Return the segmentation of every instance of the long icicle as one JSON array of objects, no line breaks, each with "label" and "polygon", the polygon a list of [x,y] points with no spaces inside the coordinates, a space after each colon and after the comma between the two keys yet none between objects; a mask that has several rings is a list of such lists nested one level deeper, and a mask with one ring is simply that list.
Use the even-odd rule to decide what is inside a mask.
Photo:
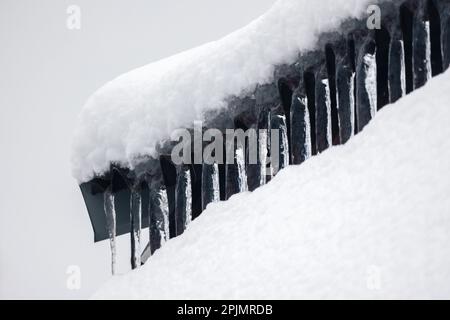
[{"label": "long icicle", "polygon": [[219,176],[219,172],[217,163],[210,164],[203,163],[202,174],[202,209],[204,210],[209,203],[216,202],[220,201]]},{"label": "long icicle", "polygon": [[301,164],[306,160],[311,157],[311,147],[310,126],[309,111],[307,107],[307,99],[305,95],[302,95],[295,91],[293,97],[291,109],[291,132],[292,160],[293,164]]},{"label": "long icicle", "polygon": [[192,198],[191,181],[190,170],[186,167],[182,166],[178,168],[176,190],[175,200],[176,204],[176,234],[177,236],[183,233],[187,226],[190,222],[192,218]]},{"label": "long icicle", "polygon": [[167,193],[165,187],[162,185],[158,185],[153,187],[150,191],[149,220],[149,226],[151,253],[152,254],[158,249],[163,246],[165,242],[169,240],[169,213]]},{"label": "long icicle", "polygon": [[340,139],[342,144],[344,144],[354,135],[355,127],[355,103],[354,94],[355,72],[348,65],[344,64],[339,65],[337,69],[337,84],[338,106],[339,123],[340,133]]},{"label": "long icicle", "polygon": [[236,150],[236,162],[238,170],[239,190],[240,188],[239,192],[243,192],[248,191],[247,176],[245,162],[245,153],[244,148],[243,146],[239,146]]},{"label": "long icicle", "polygon": [[280,115],[274,114],[271,118],[271,141],[270,145],[271,151],[271,163],[274,176],[282,169],[289,165],[289,149],[287,135],[286,118],[284,115]]},{"label": "long icicle", "polygon": [[142,212],[141,203],[141,198],[140,187],[138,183],[132,186],[130,204],[130,216],[131,228],[130,232],[131,242],[131,266],[133,270],[141,266],[141,250],[140,246],[141,240],[141,210]]},{"label": "long icicle", "polygon": [[109,186],[104,194],[104,212],[105,210],[107,228],[110,241],[111,255],[111,271],[114,276],[116,273],[116,216],[114,202],[114,196],[111,190],[111,186]]}]

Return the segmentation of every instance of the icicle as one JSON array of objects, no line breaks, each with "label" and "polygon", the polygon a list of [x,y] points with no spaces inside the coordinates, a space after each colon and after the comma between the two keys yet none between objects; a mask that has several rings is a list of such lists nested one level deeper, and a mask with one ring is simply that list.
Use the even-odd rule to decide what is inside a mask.
[{"label": "icicle", "polygon": [[165,242],[169,240],[169,211],[167,194],[166,189],[162,186],[158,186],[150,190],[149,221],[149,226],[151,253],[152,254],[164,244]]},{"label": "icicle", "polygon": [[316,81],[316,134],[317,152],[322,152],[332,145],[331,120],[331,105],[329,85],[328,79],[327,78]]},{"label": "icicle", "polygon": [[192,198],[191,181],[190,170],[182,166],[178,170],[176,189],[175,201],[176,205],[176,235],[179,235],[183,233],[187,226],[191,222],[192,216]]},{"label": "icicle", "polygon": [[239,146],[236,150],[236,155],[235,157],[238,170],[239,190],[239,192],[243,192],[248,191],[247,179],[246,172],[245,163],[245,159],[244,148]]},{"label": "icicle", "polygon": [[260,186],[266,184],[266,166],[267,162],[268,138],[267,129],[268,128],[259,130],[258,135],[258,143],[259,175],[259,184]]},{"label": "icicle", "polygon": [[[247,178],[246,174],[245,161],[245,156],[243,150],[244,146],[237,146],[234,142],[227,147],[227,152],[234,152],[229,154],[234,154],[233,158],[233,163],[227,163],[225,166],[225,179],[226,199],[228,199],[233,195],[248,190]],[[227,160],[230,161],[231,159]]]},{"label": "icicle", "polygon": [[443,63],[443,69],[444,71],[449,68],[450,64],[450,3],[448,3],[446,9],[442,8],[440,13],[441,15],[441,47]]},{"label": "icicle", "polygon": [[185,230],[192,220],[192,198],[191,177],[190,172],[191,171],[187,170],[185,171],[186,177],[186,183],[187,185],[185,190],[186,208],[184,222],[184,228]]},{"label": "icicle", "polygon": [[358,61],[356,76],[357,118],[357,131],[360,132],[370,121],[375,115],[377,108],[377,75],[375,43],[373,41],[369,41],[362,47]]},{"label": "icicle", "polygon": [[323,79],[322,82],[325,88],[325,95],[326,115],[327,113],[326,122],[326,126],[327,124],[326,131],[327,135],[326,135],[328,146],[332,146],[332,130],[331,109],[331,104],[330,89],[329,80],[327,79]]},{"label": "icicle", "polygon": [[356,73],[352,71],[351,76],[349,82],[349,104],[350,102],[349,109],[349,113],[350,111],[349,117],[351,130],[350,135],[349,137],[353,137],[355,132],[356,122],[355,124],[356,118],[356,112],[355,93],[355,89]]},{"label": "icicle", "polygon": [[311,148],[311,140],[309,111],[307,105],[307,100],[306,96],[301,95],[300,97],[296,92],[293,98],[291,109],[291,140],[292,150],[293,164],[300,164],[310,157],[312,153]]},{"label": "icicle", "polygon": [[377,111],[377,79],[376,58],[376,54],[366,54],[364,57],[364,64],[366,67],[365,87],[367,91],[370,105],[370,118],[373,119]]},{"label": "icicle", "polygon": [[288,166],[289,164],[289,150],[287,132],[286,122],[286,118],[285,116],[281,116],[280,137],[281,146],[280,151],[281,151],[280,156],[280,169],[282,169]]},{"label": "icicle", "polygon": [[142,214],[141,199],[140,188],[138,184],[131,187],[130,216],[131,228],[130,232],[131,242],[131,265],[133,270],[141,266],[141,262],[141,218]]},{"label": "icicle", "polygon": [[225,199],[228,199],[233,195],[240,192],[239,178],[238,167],[237,169],[237,164],[233,163],[230,163],[225,165],[225,181],[226,179],[225,187],[226,191],[225,195]]},{"label": "icicle", "polygon": [[212,193],[214,194],[213,201],[214,202],[220,201],[220,192],[219,173],[219,169],[217,163],[215,163],[214,164],[213,183],[212,182],[214,192]]},{"label": "icicle", "polygon": [[399,41],[401,42],[401,47],[400,66],[401,70],[400,71],[400,79],[402,96],[405,96],[406,94],[406,69],[405,60],[404,45],[403,41]]},{"label": "icicle", "polygon": [[220,201],[219,175],[219,172],[217,163],[211,164],[203,163],[202,176],[202,209],[204,210],[208,204],[212,202],[216,202]]},{"label": "icicle", "polygon": [[425,13],[423,7],[417,14],[414,19],[413,34],[413,59],[414,81],[414,89],[420,88],[430,79],[432,74],[431,65],[431,50],[430,27],[430,22],[424,20]]},{"label": "icicle", "polygon": [[305,137],[304,146],[304,159],[306,160],[312,156],[311,135],[310,115],[307,106],[307,100],[305,100],[304,117],[305,126],[304,129],[304,133],[303,133]]},{"label": "icicle", "polygon": [[[278,163],[272,163],[272,168],[274,176],[282,169],[289,165],[289,149],[287,136],[286,117],[281,115],[273,115],[271,122],[271,128],[277,130],[278,130],[278,135],[271,133],[271,156],[273,161],[275,156],[274,154],[277,150],[273,150],[278,147],[278,159]],[[275,140],[278,139],[278,141]]]},{"label": "icicle", "polygon": [[[267,138],[263,141],[261,141],[261,146],[265,144],[265,148],[261,147],[261,152],[263,154],[261,158],[261,175],[264,175],[264,177],[261,177],[261,181],[264,181],[264,184],[268,183],[272,179],[273,175],[272,160],[271,154],[272,142],[272,123],[271,125],[272,117],[272,111],[266,110],[258,125],[261,128],[267,129],[266,134]],[[264,158],[264,163],[263,161]]]},{"label": "icicle", "polygon": [[338,114],[340,133],[340,140],[342,144],[346,143],[354,134],[355,120],[355,107],[354,90],[355,74],[349,66],[345,65],[338,66],[337,77],[337,85],[338,107]]},{"label": "icicle", "polygon": [[165,187],[160,183],[152,185],[149,191],[148,221],[149,227],[149,241],[141,256],[141,262],[145,263],[155,251],[162,247],[169,239],[169,211],[167,193]]},{"label": "icicle", "polygon": [[404,44],[403,40],[393,40],[390,45],[389,54],[389,83],[388,81],[390,101],[391,103],[396,102],[400,98],[406,94],[406,84],[405,63],[405,59]]},{"label": "icicle", "polygon": [[160,233],[160,244],[161,246],[166,242],[168,241],[170,237],[169,232],[169,209],[167,193],[165,188],[161,188],[159,191],[160,207],[160,215],[157,224],[158,229]]},{"label": "icicle", "polygon": [[259,116],[257,126],[257,159],[256,164],[247,163],[247,178],[248,188],[251,192],[260,186],[266,184],[267,179],[266,174],[267,176],[268,146],[268,130],[270,127],[270,115],[269,111],[267,107],[262,107]]},{"label": "icicle", "polygon": [[106,224],[110,241],[111,255],[111,271],[114,276],[116,273],[116,217],[114,201],[114,196],[111,190],[111,186],[107,188],[104,194],[104,209],[106,217]]},{"label": "icicle", "polygon": [[431,55],[431,45],[430,26],[430,22],[428,21],[425,22],[426,36],[426,73],[427,81],[431,79],[432,77]]}]

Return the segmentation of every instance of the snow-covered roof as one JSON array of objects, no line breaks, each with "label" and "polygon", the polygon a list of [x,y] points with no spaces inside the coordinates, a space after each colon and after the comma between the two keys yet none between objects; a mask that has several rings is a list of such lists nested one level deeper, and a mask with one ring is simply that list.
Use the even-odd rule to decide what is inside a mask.
[{"label": "snow-covered roof", "polygon": [[365,129],[343,146],[334,147],[298,166],[291,166],[283,170],[269,183],[250,193],[241,193],[226,201],[209,205],[204,213],[189,225],[189,231],[170,241],[161,249],[140,269],[119,277],[114,277],[98,291],[95,298],[176,299],[242,299],[383,298],[450,299],[450,178],[450,127],[448,123],[450,119],[450,70],[394,104],[383,108]]},{"label": "snow-covered roof", "polygon": [[347,18],[361,17],[366,12],[368,5],[380,1],[368,0],[279,0],[268,12],[245,27],[221,39],[142,67],[120,76],[103,86],[89,98],[82,111],[74,137],[72,157],[72,169],[74,177],[81,183],[107,171],[111,162],[117,163],[132,168],[140,156],[155,156],[158,143],[168,138],[173,130],[182,127],[191,126],[195,120],[203,120],[207,111],[226,107],[226,98],[233,96],[239,96],[253,91],[257,85],[270,82],[273,78],[275,66],[295,61],[299,53],[313,49],[320,33],[334,30]]}]

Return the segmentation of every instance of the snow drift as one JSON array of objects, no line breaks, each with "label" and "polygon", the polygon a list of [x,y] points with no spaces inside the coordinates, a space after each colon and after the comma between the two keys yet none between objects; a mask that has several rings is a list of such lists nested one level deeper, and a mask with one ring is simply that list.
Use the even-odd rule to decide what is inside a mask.
[{"label": "snow drift", "polygon": [[364,130],[345,145],[333,148],[299,166],[292,166],[282,171],[268,184],[251,193],[238,194],[228,201],[209,205],[204,213],[189,226],[189,231],[170,241],[141,268],[126,275],[113,277],[93,298],[204,299],[352,298],[450,298],[450,125],[450,71],[391,106],[384,107],[376,117]]},{"label": "snow drift", "polygon": [[226,107],[228,98],[253,92],[257,85],[270,82],[273,78],[275,66],[295,61],[298,55],[313,49],[321,33],[337,29],[345,19],[361,17],[366,12],[368,5],[381,2],[377,0],[324,0],[312,2],[307,0],[279,0],[267,13],[244,28],[233,33],[222,39],[134,70],[111,81],[92,95],[83,108],[73,144],[72,169],[74,177],[81,183],[107,171],[111,162],[132,168],[139,157],[155,155],[158,143],[168,138],[175,129],[192,125],[195,120],[203,120],[207,111]]}]

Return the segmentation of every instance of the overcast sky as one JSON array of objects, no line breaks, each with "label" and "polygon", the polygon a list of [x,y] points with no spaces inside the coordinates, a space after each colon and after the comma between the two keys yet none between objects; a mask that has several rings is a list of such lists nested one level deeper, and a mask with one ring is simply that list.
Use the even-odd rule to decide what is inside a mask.
[{"label": "overcast sky", "polygon": [[[79,111],[89,95],[107,81],[128,70],[219,38],[243,26],[266,11],[276,0],[72,0],[0,0],[0,168],[1,172],[0,193],[0,298],[86,298],[109,277],[109,242],[94,244],[92,228],[76,181],[71,177],[69,161],[71,137]],[[81,9],[81,30],[67,29],[67,7],[74,4]],[[68,266],[79,266],[81,273],[81,289],[69,290],[66,284]],[[120,272],[128,269],[128,237],[122,237],[119,242]]]}]

